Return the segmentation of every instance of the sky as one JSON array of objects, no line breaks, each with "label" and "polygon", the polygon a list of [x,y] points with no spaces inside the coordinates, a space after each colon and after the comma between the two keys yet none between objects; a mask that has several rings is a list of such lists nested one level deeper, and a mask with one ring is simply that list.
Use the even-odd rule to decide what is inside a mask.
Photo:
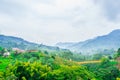
[{"label": "sky", "polygon": [[82,41],[93,38],[97,36],[99,36],[107,34],[113,30],[116,29],[120,29],[120,5],[120,0],[0,0],[0,34],[2,34],[12,36],[20,37],[26,40],[38,43],[40,43],[48,45],[53,45],[59,42],[77,42]]}]

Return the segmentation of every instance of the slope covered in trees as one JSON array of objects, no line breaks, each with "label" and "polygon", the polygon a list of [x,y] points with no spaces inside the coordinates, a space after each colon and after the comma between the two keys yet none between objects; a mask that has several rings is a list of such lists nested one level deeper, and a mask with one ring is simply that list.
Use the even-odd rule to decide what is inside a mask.
[{"label": "slope covered in trees", "polygon": [[[1,55],[0,58],[0,80],[114,80],[119,79],[120,75],[120,72],[118,68],[116,67],[117,63],[112,57],[112,59],[106,56],[104,56],[100,59],[101,61],[102,62],[96,63],[78,64],[78,61],[82,61],[82,59],[75,59],[73,53],[69,52],[53,52],[39,51],[41,50],[32,52],[28,51],[21,53],[16,53],[16,51],[12,51],[11,49],[9,56],[5,56]],[[3,47],[0,51],[4,49]],[[119,50],[118,51],[119,53]]]}]

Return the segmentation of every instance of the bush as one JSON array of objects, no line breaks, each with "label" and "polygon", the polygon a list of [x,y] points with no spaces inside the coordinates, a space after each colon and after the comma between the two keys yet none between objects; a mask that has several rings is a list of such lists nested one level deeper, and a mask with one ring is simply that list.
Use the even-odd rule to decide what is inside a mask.
[{"label": "bush", "polygon": [[40,64],[42,63],[34,62],[33,63],[27,62],[17,62],[13,65],[9,65],[5,73],[4,79],[9,78],[13,78],[13,80],[15,79],[16,80],[16,79],[19,80],[90,80],[94,79],[94,74],[86,70],[84,67],[80,66],[71,66],[61,65],[58,69],[54,69],[52,70],[49,66],[45,65]]},{"label": "bush", "polygon": [[56,70],[54,70],[47,75],[49,76],[48,80],[90,80],[94,79],[94,74],[93,74],[88,71],[83,67],[77,66],[68,66],[62,65],[64,66],[60,66],[62,67]]},{"label": "bush", "polygon": [[45,80],[46,76],[47,76],[47,72],[51,71],[50,70],[50,69],[51,68],[46,65],[41,65],[41,64],[36,62],[32,63],[26,62],[17,62],[13,65],[9,65],[6,71],[6,77],[10,77],[12,75],[16,76],[18,80],[24,80],[22,79],[26,80],[24,79],[31,80]]}]

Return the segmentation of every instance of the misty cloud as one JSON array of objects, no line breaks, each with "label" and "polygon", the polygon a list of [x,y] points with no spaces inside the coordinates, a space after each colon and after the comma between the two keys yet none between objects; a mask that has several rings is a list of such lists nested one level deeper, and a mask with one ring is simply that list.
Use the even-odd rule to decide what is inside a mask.
[{"label": "misty cloud", "polygon": [[58,42],[69,42],[86,40],[86,39],[95,37],[96,36],[106,34],[113,30],[113,29],[117,29],[120,28],[120,24],[119,22],[120,18],[119,13],[120,15],[119,7],[118,3],[120,3],[118,0],[113,2],[112,0],[96,0],[98,2],[95,2],[95,0],[2,0],[1,2],[0,0],[0,30],[2,33],[3,34],[21,37],[27,40],[45,44],[54,44]]}]

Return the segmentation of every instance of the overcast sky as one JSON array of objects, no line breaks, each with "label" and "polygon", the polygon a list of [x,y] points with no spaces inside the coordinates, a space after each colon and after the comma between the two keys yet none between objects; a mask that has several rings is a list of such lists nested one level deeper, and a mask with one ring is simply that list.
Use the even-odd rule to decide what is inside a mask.
[{"label": "overcast sky", "polygon": [[96,37],[97,36],[103,35],[108,33],[115,29],[120,29],[120,0],[0,0],[0,33],[6,35],[15,36],[23,38],[26,40],[34,42],[41,43],[49,45],[52,45],[58,42],[77,42]]}]

